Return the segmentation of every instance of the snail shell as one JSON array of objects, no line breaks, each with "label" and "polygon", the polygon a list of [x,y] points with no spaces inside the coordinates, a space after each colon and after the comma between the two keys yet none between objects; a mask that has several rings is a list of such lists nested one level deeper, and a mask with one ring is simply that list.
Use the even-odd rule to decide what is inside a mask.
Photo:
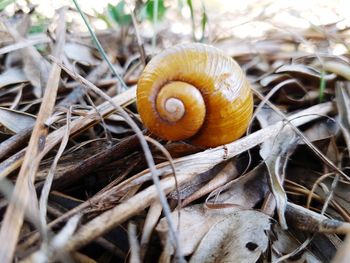
[{"label": "snail shell", "polygon": [[163,139],[174,141],[188,139],[192,143],[199,146],[212,147],[232,142],[241,136],[246,130],[253,111],[253,101],[251,89],[240,66],[232,59],[216,48],[203,44],[196,43],[178,45],[164,51],[157,55],[148,63],[140,77],[137,87],[137,108],[144,125],[153,133]]}]

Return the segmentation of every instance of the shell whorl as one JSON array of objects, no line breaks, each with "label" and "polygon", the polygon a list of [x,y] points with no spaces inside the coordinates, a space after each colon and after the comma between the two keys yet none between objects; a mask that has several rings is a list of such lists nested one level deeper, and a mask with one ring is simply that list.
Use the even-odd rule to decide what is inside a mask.
[{"label": "shell whorl", "polygon": [[156,110],[161,120],[157,129],[157,135],[168,140],[182,140],[193,136],[198,132],[204,121],[206,111],[205,107],[205,103],[199,90],[195,87],[185,82],[175,81],[164,85],[160,90],[156,98]]},{"label": "shell whorl", "polygon": [[155,134],[164,139],[171,140],[179,140],[188,139],[194,144],[207,147],[212,147],[230,142],[240,137],[246,129],[253,111],[253,101],[250,87],[240,67],[234,60],[215,48],[204,44],[187,44],[174,46],[154,57],[145,68],[139,80],[137,90],[137,105],[140,116],[145,126]]}]

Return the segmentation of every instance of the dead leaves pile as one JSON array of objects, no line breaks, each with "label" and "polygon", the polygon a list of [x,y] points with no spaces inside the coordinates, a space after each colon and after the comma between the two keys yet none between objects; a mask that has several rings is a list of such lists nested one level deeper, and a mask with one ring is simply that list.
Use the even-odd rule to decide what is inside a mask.
[{"label": "dead leaves pile", "polygon": [[[326,25],[324,29],[332,32],[332,40],[324,31],[302,30],[294,31],[295,38],[278,30],[269,32],[268,37],[250,40],[254,48],[248,49],[245,41],[233,38],[215,39],[215,45],[236,59],[246,71],[254,90],[256,107],[251,125],[245,136],[232,143],[212,149],[200,149],[183,142],[160,142],[174,159],[170,159],[145,130],[159,176],[161,189],[167,195],[174,229],[170,227],[158,198],[158,193],[137,139],[126,122],[110,103],[105,101],[74,76],[80,75],[112,97],[113,103],[122,106],[137,124],[142,127],[135,106],[135,84],[143,67],[135,35],[125,36],[115,29],[97,33],[115,68],[130,88],[120,93],[121,85],[102,60],[93,46],[89,35],[66,32],[64,16],[68,10],[62,8],[58,15],[60,19],[51,21],[54,29],[35,35],[27,34],[31,18],[28,12],[14,18],[1,16],[1,28],[3,37],[0,41],[0,105],[1,141],[0,148],[1,208],[3,219],[0,234],[0,261],[43,262],[53,260],[64,262],[157,262],[298,262],[345,262],[350,258],[348,238],[342,241],[350,229],[350,168],[350,67],[348,55],[332,56],[332,45],[342,43],[347,49],[348,30],[337,30],[336,24]],[[179,42],[178,37],[167,32],[159,32],[160,45]],[[300,46],[300,37],[314,47],[327,46],[327,52],[318,50],[310,54]],[[146,52],[150,46],[151,40],[144,36]],[[16,215],[15,221],[9,215]]]}]

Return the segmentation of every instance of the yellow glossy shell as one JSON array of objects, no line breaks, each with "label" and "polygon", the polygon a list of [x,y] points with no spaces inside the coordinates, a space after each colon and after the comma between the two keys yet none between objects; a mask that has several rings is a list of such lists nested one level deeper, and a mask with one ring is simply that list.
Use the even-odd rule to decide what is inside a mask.
[{"label": "yellow glossy shell", "polygon": [[[216,48],[206,45],[197,43],[178,45],[164,51],[152,59],[145,68],[138,82],[137,89],[137,108],[144,125],[154,134],[166,140],[179,140],[188,139],[193,144],[206,147],[213,147],[231,142],[242,136],[246,130],[253,111],[253,100],[250,86],[242,70],[235,61]],[[182,101],[185,109],[184,113],[179,115],[179,108],[171,109],[178,114],[175,118],[167,118],[167,112],[158,111],[166,102],[168,97],[177,99]],[[173,86],[170,91],[166,91],[169,86]],[[157,95],[161,92],[161,96]]]}]

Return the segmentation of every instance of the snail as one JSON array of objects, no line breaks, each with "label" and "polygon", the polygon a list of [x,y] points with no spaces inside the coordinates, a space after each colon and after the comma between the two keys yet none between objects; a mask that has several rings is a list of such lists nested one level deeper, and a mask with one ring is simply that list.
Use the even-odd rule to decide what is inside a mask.
[{"label": "snail", "polygon": [[196,43],[176,45],[156,55],[146,66],[137,83],[137,108],[144,126],[157,136],[165,140],[175,141],[188,139],[194,145],[205,147],[214,147],[231,142],[241,137],[246,130],[253,111],[253,99],[250,86],[240,66],[231,58],[218,49],[208,45]]}]

